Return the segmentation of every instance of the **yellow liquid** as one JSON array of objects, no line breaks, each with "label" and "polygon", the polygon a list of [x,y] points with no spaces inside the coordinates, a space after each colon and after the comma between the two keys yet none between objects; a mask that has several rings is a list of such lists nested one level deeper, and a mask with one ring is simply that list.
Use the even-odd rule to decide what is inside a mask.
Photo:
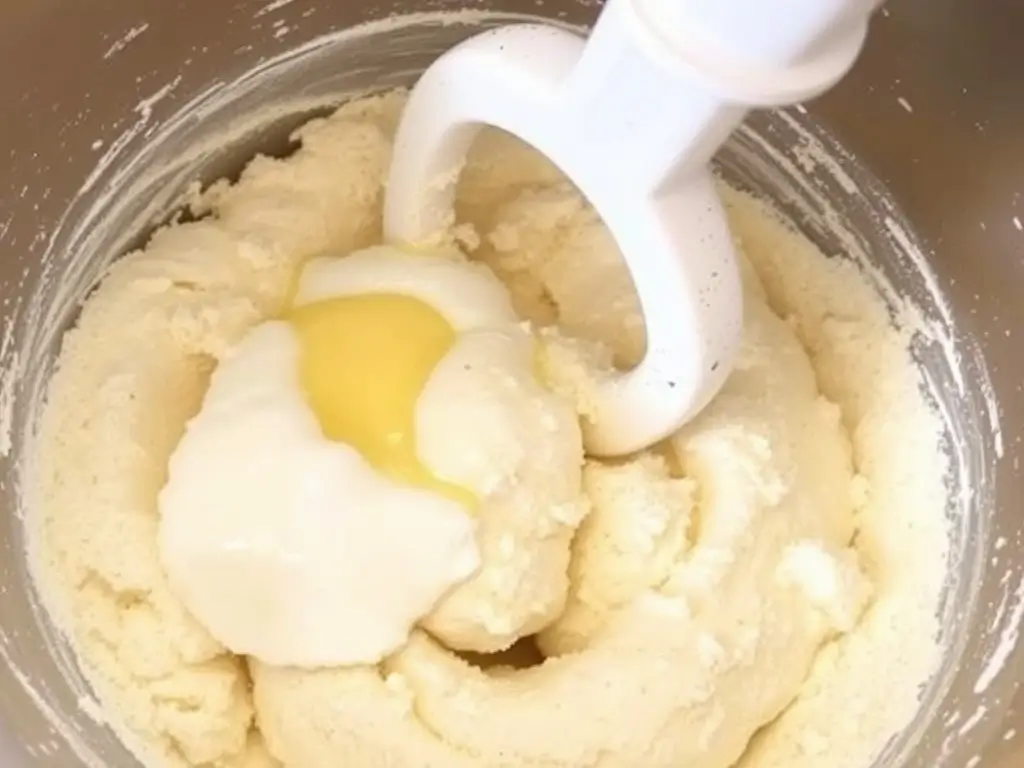
[{"label": "yellow liquid", "polygon": [[376,469],[399,483],[436,492],[474,509],[478,500],[471,491],[439,479],[421,463],[416,454],[415,417],[416,403],[434,368],[455,343],[455,332],[443,316],[428,304],[413,297],[395,294],[364,294],[326,299],[293,309],[285,317],[297,332],[301,346],[300,375],[305,395],[328,439],[346,443],[360,452]]}]

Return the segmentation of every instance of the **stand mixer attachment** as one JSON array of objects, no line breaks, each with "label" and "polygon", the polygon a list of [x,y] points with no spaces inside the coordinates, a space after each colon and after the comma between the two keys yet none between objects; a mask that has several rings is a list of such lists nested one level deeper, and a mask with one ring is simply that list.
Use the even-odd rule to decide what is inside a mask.
[{"label": "stand mixer attachment", "polygon": [[859,56],[877,0],[792,0],[751,4],[740,0],[608,0],[588,40],[562,28],[539,24],[518,24],[497,28],[468,39],[438,58],[413,88],[397,132],[384,209],[384,237],[398,245],[421,246],[434,242],[453,224],[455,187],[472,141],[483,126],[495,126],[523,139],[558,165],[602,217],[630,269],[647,329],[647,354],[635,369],[617,373],[598,387],[594,416],[583,424],[585,447],[594,456],[631,454],[668,436],[700,411],[723,385],[738,349],[742,331],[742,288],[734,245],[710,168],[710,159],[752,108],[790,105],[818,95],[841,79]]}]

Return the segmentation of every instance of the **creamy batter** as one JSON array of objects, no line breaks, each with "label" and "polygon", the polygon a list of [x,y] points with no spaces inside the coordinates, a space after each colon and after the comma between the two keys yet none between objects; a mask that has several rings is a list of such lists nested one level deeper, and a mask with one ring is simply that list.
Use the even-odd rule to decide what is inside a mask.
[{"label": "creamy batter", "polygon": [[[289,159],[256,158],[235,185],[216,183],[195,206],[202,220],[168,227],[113,267],[67,336],[42,424],[36,571],[116,728],[150,766],[446,766],[786,768],[864,768],[916,709],[918,692],[937,662],[935,613],[945,564],[943,468],[936,420],[922,397],[904,333],[891,326],[884,305],[850,264],[825,258],[761,202],[722,188],[744,260],[746,328],[740,360],[724,389],[704,413],[657,449],[618,462],[573,461],[579,438],[567,413],[586,414],[588,384],[603,365],[635,363],[643,353],[643,328],[627,273],[595,215],[547,162],[507,137],[491,133],[478,142],[461,184],[455,240],[475,265],[450,255],[457,269],[492,269],[507,300],[540,344],[538,366],[519,381],[554,421],[549,449],[535,450],[542,413],[516,419],[518,399],[493,420],[507,426],[489,451],[455,450],[422,434],[418,452],[430,469],[485,497],[487,470],[509,460],[507,492],[474,521],[475,571],[447,575],[458,586],[435,606],[409,608],[383,652],[315,668],[316,652],[291,640],[288,609],[316,618],[313,598],[237,623],[202,622],[202,570],[173,567],[174,552],[202,550],[189,535],[169,548],[160,525],[171,515],[197,514],[196,470],[170,513],[161,492],[175,487],[175,463],[240,345],[288,310],[295,276],[310,258],[337,258],[380,242],[380,203],[400,94],[356,101],[299,131],[302,147]],[[546,659],[517,669],[504,655],[480,659],[528,637]],[[446,419],[468,418],[448,389],[428,386],[422,396]],[[255,626],[276,616],[285,645],[252,648]],[[500,382],[480,379],[467,391],[493,392]],[[489,460],[469,468],[459,457],[480,454]],[[317,639],[341,633],[328,620]]]}]

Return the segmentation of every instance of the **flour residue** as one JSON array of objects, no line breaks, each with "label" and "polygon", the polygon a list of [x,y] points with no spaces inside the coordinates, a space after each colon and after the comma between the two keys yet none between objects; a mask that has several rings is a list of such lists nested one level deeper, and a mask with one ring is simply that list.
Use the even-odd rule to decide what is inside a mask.
[{"label": "flour residue", "polygon": [[[0,347],[0,457],[8,457],[13,444],[15,389],[19,374],[19,357],[16,351],[10,351],[6,354]],[[5,487],[5,483],[0,480],[0,488]],[[6,330],[10,333],[12,329],[9,325]]]},{"label": "flour residue", "polygon": [[285,7],[291,4],[295,0],[273,0],[273,1],[265,5],[256,12],[253,17],[257,18],[272,13]]},{"label": "flour residue", "polygon": [[[989,626],[989,632],[998,632],[997,639],[979,676],[973,690],[976,695],[984,694],[989,688],[1006,665],[1012,653],[1017,647],[1024,621],[1024,578],[1022,578],[1013,591],[1004,593],[995,616]],[[1008,617],[1006,612],[1008,605],[1012,605]]]},{"label": "flour residue", "polygon": [[144,132],[151,123],[155,106],[170,95],[180,83],[182,79],[180,75],[170,82],[165,84],[148,96],[141,99],[133,109],[136,118],[132,125],[125,129],[121,134],[111,141],[108,148],[99,159],[91,173],[86,179],[79,194],[89,191],[97,181],[112,165],[120,156],[127,146]]},{"label": "flour residue", "polygon": [[148,22],[144,22],[131,28],[120,38],[115,41],[107,50],[102,57],[105,59],[109,59],[125,49],[126,47],[148,30],[150,26]]},{"label": "flour residue", "polygon": [[[0,372],[0,458],[10,455],[13,442],[15,391],[20,369],[18,352],[15,347],[14,330],[14,318],[21,304],[21,298],[13,299],[7,298],[0,306],[3,315],[0,321]],[[12,220],[9,216],[0,222],[0,243],[4,240],[10,228]],[[0,490],[6,486],[5,482],[0,479]]]}]

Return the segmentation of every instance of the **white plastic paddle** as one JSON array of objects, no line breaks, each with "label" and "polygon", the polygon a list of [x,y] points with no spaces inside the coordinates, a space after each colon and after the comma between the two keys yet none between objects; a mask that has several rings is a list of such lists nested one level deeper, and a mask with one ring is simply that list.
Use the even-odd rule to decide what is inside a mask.
[{"label": "white plastic paddle", "polygon": [[588,453],[619,456],[646,447],[676,430],[707,404],[727,378],[743,330],[741,285],[733,243],[708,163],[750,108],[790,105],[826,91],[846,73],[859,54],[876,0],[608,0],[588,40],[553,25],[523,24],[497,28],[467,40],[437,59],[414,87],[398,130],[385,207],[385,237],[399,244],[427,244],[452,223],[455,186],[473,137],[483,125],[497,126],[524,139],[556,163],[590,201],[613,235],[631,272],[646,322],[647,353],[636,369],[618,374],[600,389],[595,418],[583,426]]}]

